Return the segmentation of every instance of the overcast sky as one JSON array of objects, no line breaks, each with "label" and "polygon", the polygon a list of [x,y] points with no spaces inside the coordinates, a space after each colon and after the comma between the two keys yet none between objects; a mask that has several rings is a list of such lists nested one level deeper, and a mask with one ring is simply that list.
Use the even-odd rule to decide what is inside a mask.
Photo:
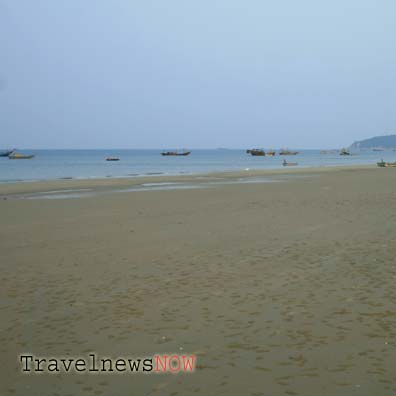
[{"label": "overcast sky", "polygon": [[344,146],[363,138],[396,132],[396,2],[383,0],[271,0],[156,0],[0,0],[0,147],[55,148],[141,148],[182,147],[198,148],[233,147],[274,147],[319,148]]}]

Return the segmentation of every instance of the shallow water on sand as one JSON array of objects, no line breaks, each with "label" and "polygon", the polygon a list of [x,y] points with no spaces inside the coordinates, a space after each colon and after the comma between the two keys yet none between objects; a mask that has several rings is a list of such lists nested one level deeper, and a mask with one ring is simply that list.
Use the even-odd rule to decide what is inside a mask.
[{"label": "shallow water on sand", "polygon": [[149,191],[177,190],[211,188],[218,186],[236,184],[269,183],[278,182],[288,180],[281,174],[278,178],[268,177],[255,177],[239,178],[230,180],[219,178],[215,181],[193,182],[156,182],[139,184],[132,187],[121,188],[101,189],[86,188],[80,189],[72,189],[43,191],[18,195],[11,195],[7,198],[26,199],[32,200],[41,199],[64,199],[87,198],[99,195],[103,195],[113,193],[138,192]]}]

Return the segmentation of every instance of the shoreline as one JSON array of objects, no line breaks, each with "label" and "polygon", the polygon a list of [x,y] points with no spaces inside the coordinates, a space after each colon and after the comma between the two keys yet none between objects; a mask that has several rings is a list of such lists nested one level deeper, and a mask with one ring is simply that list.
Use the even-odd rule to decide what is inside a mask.
[{"label": "shoreline", "polygon": [[86,189],[93,191],[104,191],[108,192],[137,187],[144,187],[145,184],[157,184],[157,185],[169,183],[190,183],[197,185],[207,182],[221,181],[222,180],[226,182],[242,180],[257,177],[267,177],[305,175],[314,175],[331,172],[335,172],[377,169],[375,165],[336,165],[332,166],[321,166],[272,169],[249,169],[237,171],[227,171],[190,174],[168,175],[127,176],[123,177],[91,178],[76,179],[70,178],[24,181],[0,183],[0,198],[12,196],[19,196],[25,194],[60,192],[67,192]]},{"label": "shoreline", "polygon": [[[180,353],[197,356],[194,376],[133,376],[133,393],[145,395],[182,394],[187,396],[209,392],[234,396],[260,394],[264,386],[269,395],[320,395],[356,394],[357,385],[365,395],[393,395],[396,391],[393,366],[396,354],[393,341],[396,337],[395,288],[396,233],[395,229],[396,191],[394,170],[375,167],[326,168],[230,173],[195,177],[199,180],[233,181],[240,176],[285,179],[282,183],[224,184],[196,190],[145,192],[137,194],[114,194],[120,180],[94,181],[97,191],[110,191],[107,195],[96,194],[88,199],[52,200],[0,199],[2,226],[0,230],[2,293],[0,297],[4,369],[0,374],[2,394],[25,395],[28,387],[30,394],[54,394],[61,389],[64,394],[82,394],[86,388],[90,394],[131,394],[131,377],[119,375],[91,376],[73,372],[68,375],[27,375],[20,370],[19,356],[27,354],[45,358],[86,356],[90,353],[107,357],[168,355]],[[34,188],[71,189],[72,183],[65,181],[61,187],[48,183]],[[126,188],[136,181],[121,181]],[[26,184],[12,187],[26,189]]]}]

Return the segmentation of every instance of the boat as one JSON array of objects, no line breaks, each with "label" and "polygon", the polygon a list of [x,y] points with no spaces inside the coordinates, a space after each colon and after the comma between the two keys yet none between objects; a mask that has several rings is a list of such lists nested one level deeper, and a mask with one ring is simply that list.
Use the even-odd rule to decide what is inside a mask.
[{"label": "boat", "polygon": [[299,164],[296,162],[287,162],[285,159],[282,164],[284,165],[282,166],[296,166]]},{"label": "boat", "polygon": [[371,149],[373,150],[371,151],[378,151],[376,152],[381,151],[385,151],[385,149],[381,147],[375,147]]},{"label": "boat", "polygon": [[119,161],[120,159],[116,157],[108,157],[107,156],[106,161]]},{"label": "boat", "polygon": [[350,153],[347,149],[343,148],[340,150],[340,155],[345,155],[343,156],[350,155]]},{"label": "boat", "polygon": [[253,156],[264,156],[266,155],[264,151],[265,150],[259,149],[250,149],[252,150],[247,150],[247,153],[252,155]]},{"label": "boat", "polygon": [[34,155],[26,155],[18,153],[12,153],[8,155],[8,158],[11,159],[30,159],[34,157]]},{"label": "boat", "polygon": [[377,166],[380,167],[396,167],[396,162],[391,162],[393,163],[388,162],[384,162],[382,159],[380,162],[377,162]]},{"label": "boat", "polygon": [[320,154],[333,154],[337,152],[336,150],[322,150],[321,149]]},{"label": "boat", "polygon": [[183,152],[175,151],[168,151],[166,152],[162,152],[161,155],[164,156],[187,156],[192,153],[190,152],[192,151],[181,151]]},{"label": "boat", "polygon": [[8,150],[0,152],[0,157],[7,157],[13,153],[15,151],[13,150]]},{"label": "boat", "polygon": [[279,155],[294,155],[298,154],[298,151],[291,151],[287,149],[282,149],[279,151]]},{"label": "boat", "polygon": [[266,152],[266,155],[269,156],[275,156],[276,154],[277,153],[273,150],[270,150]]}]

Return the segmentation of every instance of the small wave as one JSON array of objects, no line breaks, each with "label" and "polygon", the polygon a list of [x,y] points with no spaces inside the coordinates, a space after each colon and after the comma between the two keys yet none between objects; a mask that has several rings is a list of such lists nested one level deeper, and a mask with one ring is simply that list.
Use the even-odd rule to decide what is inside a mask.
[{"label": "small wave", "polygon": [[84,188],[82,189],[72,189],[56,190],[44,191],[36,193],[35,195],[48,194],[66,193],[71,192],[91,191],[93,190],[89,188]]},{"label": "small wave", "polygon": [[4,179],[6,180],[1,180],[0,183],[4,183],[4,184],[8,183],[12,183],[23,182],[26,180],[20,179]]}]

